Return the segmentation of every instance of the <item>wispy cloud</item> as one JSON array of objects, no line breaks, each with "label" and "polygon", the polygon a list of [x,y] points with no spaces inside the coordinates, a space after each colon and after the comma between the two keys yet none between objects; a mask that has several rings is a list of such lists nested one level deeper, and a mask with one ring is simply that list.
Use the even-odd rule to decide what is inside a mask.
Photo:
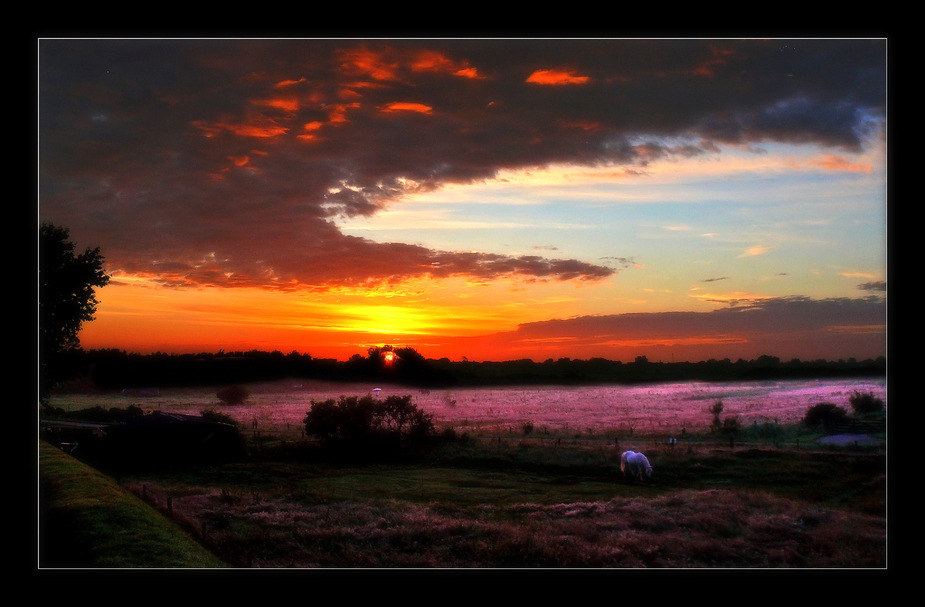
[{"label": "wispy cloud", "polygon": [[768,253],[772,248],[764,245],[754,245],[745,250],[739,257],[751,257],[763,255]]}]

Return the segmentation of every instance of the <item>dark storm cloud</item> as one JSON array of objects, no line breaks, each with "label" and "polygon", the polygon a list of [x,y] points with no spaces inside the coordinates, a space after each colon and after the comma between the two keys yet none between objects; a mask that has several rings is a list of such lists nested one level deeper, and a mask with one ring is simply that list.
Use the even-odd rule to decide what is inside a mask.
[{"label": "dark storm cloud", "polygon": [[839,298],[816,300],[800,297],[790,297],[746,302],[711,312],[633,313],[536,322],[521,325],[519,333],[530,338],[539,335],[546,337],[577,335],[602,337],[607,336],[658,338],[675,338],[730,334],[748,335],[773,334],[807,330],[828,331],[853,327],[885,327],[885,305],[882,298],[851,299]]},{"label": "dark storm cloud", "polygon": [[871,282],[863,283],[857,286],[859,289],[865,291],[882,292],[886,292],[886,281],[873,281]]},{"label": "dark storm cloud", "polygon": [[594,165],[641,163],[658,157],[716,153],[718,143],[759,144],[772,141],[812,143],[848,150],[861,149],[869,122],[883,117],[885,97],[885,41],[855,40],[738,41],[728,40],[364,40],[41,40],[39,46],[39,136],[40,218],[67,226],[77,242],[102,248],[111,267],[158,274],[169,284],[257,285],[278,288],[365,283],[421,275],[470,275],[483,279],[512,275],[555,280],[596,279],[615,271],[586,261],[430,250],[420,246],[377,243],[343,234],[333,223],[338,216],[371,215],[406,193],[490,178],[500,169],[567,163]]}]

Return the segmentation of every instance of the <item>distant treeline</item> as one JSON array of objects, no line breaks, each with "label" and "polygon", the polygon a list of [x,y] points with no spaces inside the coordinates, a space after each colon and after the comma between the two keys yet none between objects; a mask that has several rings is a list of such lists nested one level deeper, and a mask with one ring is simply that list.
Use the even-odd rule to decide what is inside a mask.
[{"label": "distant treeline", "polygon": [[565,358],[540,362],[527,359],[496,362],[452,361],[446,358],[428,359],[411,348],[386,348],[370,348],[367,356],[356,355],[345,361],[315,358],[307,354],[256,351],[189,354],[138,354],[117,350],[78,350],[70,353],[62,363],[63,377],[88,379],[96,388],[107,390],[222,385],[296,378],[332,381],[389,383],[423,387],[488,386],[535,384],[577,385],[599,383],[640,383],[693,380],[708,381],[727,381],[885,376],[887,359],[847,360],[782,361],[774,356],[761,356],[754,360],[710,360],[699,362],[651,362],[643,355],[628,363],[598,358],[584,360]]}]

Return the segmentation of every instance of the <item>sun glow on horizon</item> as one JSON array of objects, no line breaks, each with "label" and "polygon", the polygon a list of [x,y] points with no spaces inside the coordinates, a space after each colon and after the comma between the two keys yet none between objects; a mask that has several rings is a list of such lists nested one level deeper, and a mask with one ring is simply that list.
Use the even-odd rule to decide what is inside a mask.
[{"label": "sun glow on horizon", "polygon": [[540,318],[524,312],[521,306],[503,302],[491,305],[487,296],[493,290],[484,288],[478,301],[473,301],[455,291],[471,289],[461,278],[436,281],[429,288],[420,280],[379,289],[335,288],[326,293],[309,292],[301,293],[281,292],[255,288],[165,288],[151,278],[121,275],[98,294],[99,304],[94,321],[84,324],[80,337],[83,347],[89,349],[113,348],[144,352],[171,350],[181,351],[231,348],[222,344],[253,342],[253,347],[307,351],[336,346],[342,352],[349,348],[362,350],[362,344],[372,341],[396,341],[432,338],[436,336],[471,336],[515,329],[519,321]]}]

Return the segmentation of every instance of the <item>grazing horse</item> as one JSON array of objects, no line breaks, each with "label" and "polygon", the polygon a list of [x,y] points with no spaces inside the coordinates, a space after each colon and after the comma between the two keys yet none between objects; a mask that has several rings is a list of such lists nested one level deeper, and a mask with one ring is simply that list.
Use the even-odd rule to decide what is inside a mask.
[{"label": "grazing horse", "polygon": [[647,478],[651,478],[652,474],[652,467],[644,454],[631,451],[622,452],[621,459],[621,470],[625,476],[638,479],[639,481],[643,481]]}]

